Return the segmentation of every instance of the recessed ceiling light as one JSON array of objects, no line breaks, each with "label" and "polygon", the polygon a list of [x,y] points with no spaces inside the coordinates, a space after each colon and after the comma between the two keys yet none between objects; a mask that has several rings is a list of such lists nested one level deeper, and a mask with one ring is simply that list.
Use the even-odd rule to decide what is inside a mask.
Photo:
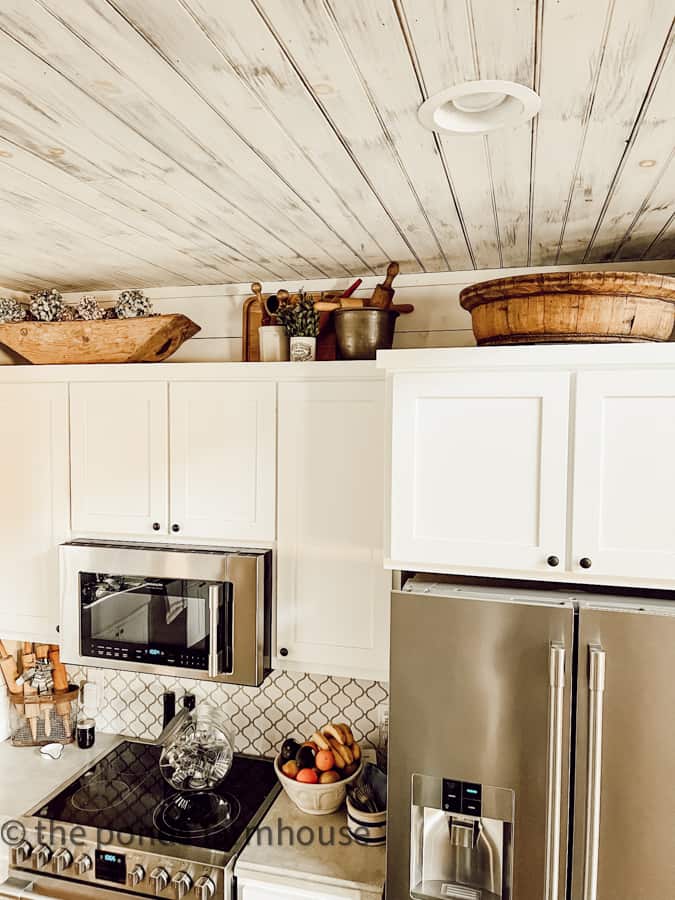
[{"label": "recessed ceiling light", "polygon": [[648,168],[653,167],[656,165],[656,160],[652,159],[644,159],[639,162],[639,166],[644,168]]},{"label": "recessed ceiling light", "polygon": [[541,98],[528,87],[514,82],[499,80],[481,80],[461,83],[440,92],[426,100],[419,109],[418,116],[422,125],[433,131],[457,134],[482,134],[502,128],[515,126],[534,117],[541,107]]}]

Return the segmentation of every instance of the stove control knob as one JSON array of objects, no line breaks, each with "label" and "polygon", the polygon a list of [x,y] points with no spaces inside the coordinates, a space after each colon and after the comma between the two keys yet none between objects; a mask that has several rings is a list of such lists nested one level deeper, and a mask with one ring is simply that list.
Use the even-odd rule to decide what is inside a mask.
[{"label": "stove control knob", "polygon": [[172,885],[175,889],[176,900],[183,900],[186,894],[188,894],[192,888],[193,884],[191,877],[185,871],[178,871],[172,879]]},{"label": "stove control knob", "polygon": [[47,865],[52,855],[51,849],[45,844],[39,844],[34,850],[32,854],[33,863],[36,868],[42,868]]},{"label": "stove control knob", "polygon": [[32,847],[28,841],[24,840],[13,848],[12,853],[12,861],[13,865],[18,866],[25,862],[30,858],[32,851]]},{"label": "stove control knob", "polygon": [[145,876],[145,870],[139,863],[133,867],[128,876],[128,882],[131,887],[136,887],[144,880]]},{"label": "stove control knob", "polygon": [[57,874],[61,874],[72,865],[73,861],[72,853],[67,848],[61,848],[53,855],[52,864],[53,871]]},{"label": "stove control knob", "polygon": [[203,875],[197,881],[195,885],[195,893],[198,900],[211,900],[215,893],[216,888],[214,882],[210,877]]},{"label": "stove control knob", "polygon": [[158,895],[162,893],[169,884],[169,873],[162,867],[156,867],[150,874],[150,880],[155,894]]},{"label": "stove control knob", "polygon": [[81,876],[92,870],[93,864],[90,856],[86,854],[80,854],[75,860],[75,868],[77,875]]}]

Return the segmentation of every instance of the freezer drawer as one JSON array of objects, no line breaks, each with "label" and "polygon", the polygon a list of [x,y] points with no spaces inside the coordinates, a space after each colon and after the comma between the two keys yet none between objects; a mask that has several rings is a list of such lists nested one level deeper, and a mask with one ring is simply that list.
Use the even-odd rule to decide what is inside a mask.
[{"label": "freezer drawer", "polygon": [[[512,871],[507,853],[504,882],[501,887],[478,873],[475,882],[484,895],[509,900],[564,900],[569,786],[570,710],[574,609],[569,600],[522,601],[505,591],[491,600],[459,593],[443,594],[395,592],[392,597],[389,763],[389,815],[387,857],[387,900],[408,900],[412,889],[415,897],[479,897],[470,884],[468,851],[457,866],[458,833],[468,834],[468,843],[479,849],[481,828],[499,838],[503,833],[512,853]],[[513,824],[507,824],[512,814],[471,807],[463,802],[457,817],[443,819],[444,811],[452,807],[452,786],[464,796],[467,784],[487,795],[513,798]],[[415,784],[443,783],[448,797],[430,789],[423,800],[410,796],[414,777]],[[426,832],[427,850],[410,840],[412,835]],[[411,884],[417,872],[426,873],[417,887]]]},{"label": "freezer drawer", "polygon": [[628,607],[598,608],[584,602],[580,609],[573,888],[572,900],[666,900],[675,897],[675,613],[675,607],[641,612]]}]

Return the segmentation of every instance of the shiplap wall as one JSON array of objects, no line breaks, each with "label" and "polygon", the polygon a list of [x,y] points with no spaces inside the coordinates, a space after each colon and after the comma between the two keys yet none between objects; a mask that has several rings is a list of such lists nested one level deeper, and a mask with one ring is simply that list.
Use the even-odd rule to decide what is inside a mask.
[{"label": "shiplap wall", "polygon": [[[538,269],[512,269],[401,275],[395,283],[397,302],[415,304],[415,313],[400,316],[397,324],[395,348],[407,348],[465,346],[474,344],[470,315],[459,305],[459,295],[462,288],[477,281],[537,271],[554,271],[596,267],[546,267]],[[251,293],[249,284],[234,284],[152,289],[146,291],[158,313],[183,312],[201,326],[201,332],[187,343],[172,357],[172,361],[196,362],[203,361],[236,361],[241,359],[242,303]],[[675,272],[675,261],[654,261],[635,264],[606,265],[606,269],[643,271],[667,274]],[[344,288],[351,282],[349,278],[304,281],[304,288],[314,291]],[[379,278],[368,277],[354,296],[368,298]],[[273,292],[282,287],[293,289],[302,285],[286,283],[264,283],[264,291]],[[95,295],[103,301],[112,301],[117,294],[100,292]],[[82,294],[69,294],[64,297],[69,302],[76,302]]]}]

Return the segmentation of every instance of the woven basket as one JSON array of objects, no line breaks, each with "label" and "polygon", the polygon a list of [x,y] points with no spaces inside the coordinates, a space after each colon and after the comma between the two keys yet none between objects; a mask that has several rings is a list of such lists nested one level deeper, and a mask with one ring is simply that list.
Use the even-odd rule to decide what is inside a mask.
[{"label": "woven basket", "polygon": [[30,697],[20,695],[10,694],[10,724],[12,735],[11,739],[12,745],[17,747],[40,746],[50,743],[68,744],[74,741],[78,709],[79,687],[70,684],[68,690]]}]

